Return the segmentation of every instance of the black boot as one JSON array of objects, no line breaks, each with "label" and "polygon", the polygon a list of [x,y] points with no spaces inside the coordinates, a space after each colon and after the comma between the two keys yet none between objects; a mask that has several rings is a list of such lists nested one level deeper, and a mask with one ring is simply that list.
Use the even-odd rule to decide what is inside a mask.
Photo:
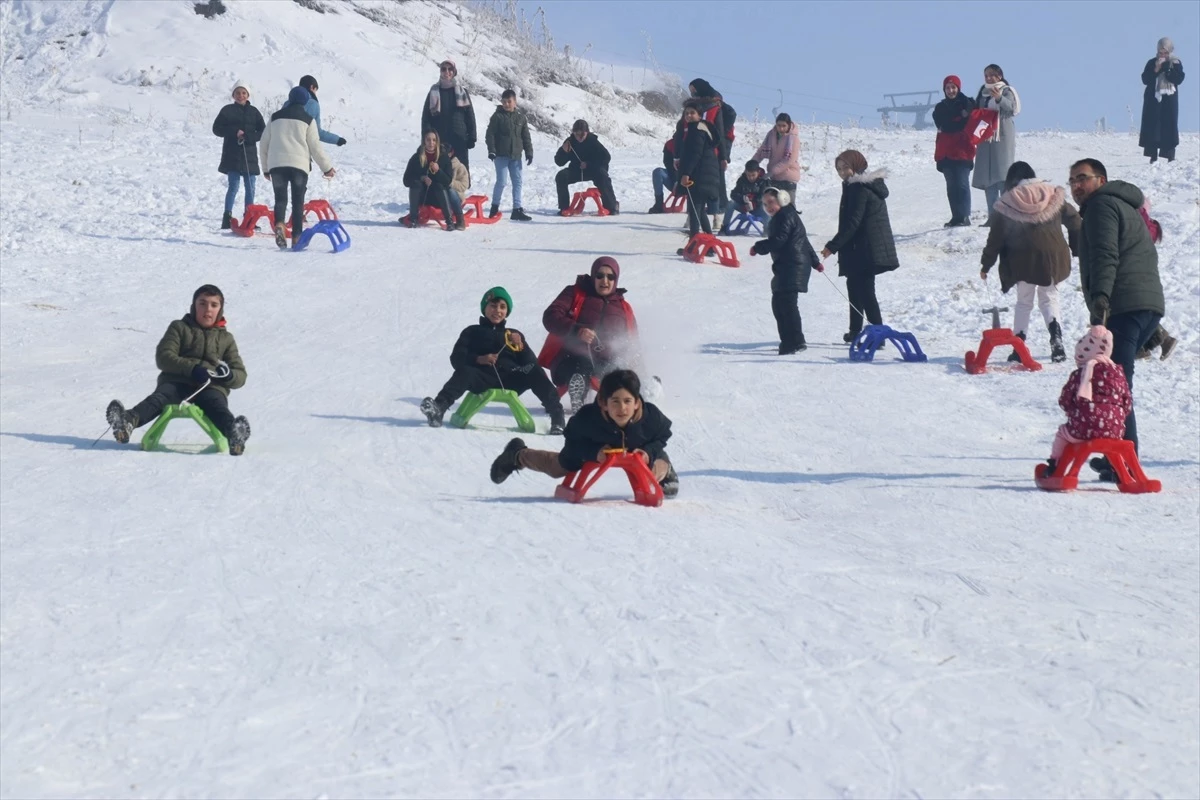
[{"label": "black boot", "polygon": [[517,206],[513,211],[510,217],[511,220],[518,221],[531,221],[532,218],[524,212],[523,208]]},{"label": "black boot", "polygon": [[519,461],[519,453],[527,447],[521,438],[514,438],[508,443],[503,451],[492,463],[490,471],[490,477],[493,483],[499,484],[505,481],[512,473],[521,469]]},{"label": "black boot", "polygon": [[576,373],[571,375],[568,384],[568,393],[571,405],[571,414],[574,415],[583,407],[585,398],[587,393],[588,383],[586,378],[582,374]]},{"label": "black boot", "polygon": [[420,410],[427,418],[430,427],[441,427],[443,423],[443,418],[448,406],[444,405],[433,398],[427,397],[422,400],[420,406]]},{"label": "black boot", "polygon": [[673,498],[678,495],[679,487],[679,479],[674,469],[673,465],[669,465],[668,472],[664,477],[660,484],[665,498]]},{"label": "black boot", "polygon": [[[1012,363],[1017,363],[1022,360],[1015,347],[1006,360]],[[1016,333],[1016,337],[1024,341],[1026,340],[1026,336],[1024,332]]]},{"label": "black boot", "polygon": [[221,230],[230,230],[232,227],[232,216],[231,212],[224,212],[221,225]]},{"label": "black boot", "polygon": [[501,213],[498,205],[492,204],[489,209],[488,216],[490,218],[497,218],[501,216]]},{"label": "black boot", "polygon": [[661,214],[666,213],[665,205],[661,202],[655,202],[655,204],[648,210],[647,214]]},{"label": "black boot", "polygon": [[106,418],[113,432],[115,440],[122,444],[128,443],[132,431],[137,427],[138,421],[137,416],[130,411],[126,411],[121,403],[117,400],[112,400],[106,410]]},{"label": "black boot", "polygon": [[1062,334],[1062,330],[1059,322],[1055,319],[1048,324],[1048,329],[1050,334],[1051,354],[1051,361],[1054,363],[1060,363],[1066,360],[1066,354],[1063,342]]},{"label": "black boot", "polygon": [[549,435],[562,435],[565,427],[565,411],[560,407],[549,412],[550,420],[550,426]]},{"label": "black boot", "polygon": [[231,432],[228,438],[229,452],[230,456],[238,456],[244,453],[245,442],[250,438],[251,430],[248,421],[245,416],[238,416],[234,420]]},{"label": "black boot", "polygon": [[851,330],[853,331],[849,331],[843,335],[843,342],[849,344],[853,343],[858,336],[862,331],[855,331]]}]

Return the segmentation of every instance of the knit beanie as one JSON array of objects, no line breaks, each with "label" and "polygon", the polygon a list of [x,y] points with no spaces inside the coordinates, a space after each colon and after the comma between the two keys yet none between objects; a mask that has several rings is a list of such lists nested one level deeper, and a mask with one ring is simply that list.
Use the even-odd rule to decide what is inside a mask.
[{"label": "knit beanie", "polygon": [[860,152],[856,150],[845,150],[836,157],[835,161],[841,161],[856,174],[861,174],[865,173],[868,167],[868,162],[864,155]]},{"label": "knit beanie", "polygon": [[1077,344],[1075,352],[1075,360],[1080,370],[1079,388],[1076,395],[1082,400],[1092,401],[1092,379],[1095,363],[1112,363],[1111,358],[1113,339],[1110,331],[1102,325],[1093,325]]},{"label": "knit beanie", "polygon": [[945,84],[952,84],[957,87],[961,93],[962,86],[961,81],[959,77],[955,75],[949,75],[944,79],[942,84],[944,89]]},{"label": "knit beanie", "polygon": [[307,90],[311,89],[315,90],[319,89],[319,85],[316,79],[310,75],[305,75],[299,80],[298,85]]},{"label": "knit beanie", "polygon": [[250,88],[247,81],[239,80],[235,82],[235,83],[231,91],[231,96],[235,93],[238,88],[242,88],[246,90],[247,94],[250,95],[251,93]]},{"label": "knit beanie", "polygon": [[190,311],[194,311],[196,299],[204,295],[211,296],[215,296],[219,298],[221,302],[221,309],[223,313],[224,303],[225,299],[222,292],[217,286],[210,284],[206,284],[201,286],[193,293]]},{"label": "knit beanie", "polygon": [[598,258],[593,262],[590,272],[591,277],[595,277],[600,268],[607,267],[611,269],[614,275],[614,285],[619,281],[620,275],[620,268],[616,259],[609,256],[603,256]]},{"label": "knit beanie", "polygon": [[483,296],[480,303],[480,311],[484,314],[487,304],[495,299],[499,299],[504,300],[507,306],[507,315],[511,315],[513,311],[513,301],[508,291],[499,285],[488,290]]},{"label": "knit beanie", "polygon": [[298,86],[291,89],[288,96],[287,106],[296,105],[305,106],[311,97],[310,93],[303,87]]}]

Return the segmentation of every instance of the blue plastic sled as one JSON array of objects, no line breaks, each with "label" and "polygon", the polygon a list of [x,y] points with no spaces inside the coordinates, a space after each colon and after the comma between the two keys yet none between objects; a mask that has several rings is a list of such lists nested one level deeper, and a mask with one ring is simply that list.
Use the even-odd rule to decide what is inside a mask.
[{"label": "blue plastic sled", "polygon": [[335,219],[326,219],[318,222],[311,227],[303,230],[300,237],[292,249],[296,251],[301,251],[307,248],[312,238],[318,233],[322,233],[328,236],[333,246],[333,253],[339,253],[349,248],[351,243],[349,235],[340,222]]},{"label": "blue plastic sled", "polygon": [[729,234],[736,235],[747,235],[754,233],[761,236],[764,232],[761,220],[750,213],[740,212],[737,216],[733,218],[729,227]]},{"label": "blue plastic sled", "polygon": [[903,361],[918,363],[929,361],[911,332],[898,332],[886,325],[867,325],[852,343],[849,352],[850,360],[860,362],[872,362],[877,350],[889,341],[900,351]]}]

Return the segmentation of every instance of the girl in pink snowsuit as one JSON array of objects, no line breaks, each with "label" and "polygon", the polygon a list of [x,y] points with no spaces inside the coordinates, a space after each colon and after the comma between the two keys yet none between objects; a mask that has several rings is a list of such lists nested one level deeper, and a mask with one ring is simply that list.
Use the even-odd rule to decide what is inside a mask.
[{"label": "girl in pink snowsuit", "polygon": [[1121,439],[1125,432],[1125,421],[1132,407],[1131,394],[1122,368],[1110,359],[1113,343],[1111,334],[1105,326],[1097,325],[1090,328],[1076,346],[1075,359],[1078,368],[1072,372],[1060,394],[1059,404],[1067,414],[1068,422],[1059,427],[1052,447],[1051,470],[1069,444],[1098,438]]}]

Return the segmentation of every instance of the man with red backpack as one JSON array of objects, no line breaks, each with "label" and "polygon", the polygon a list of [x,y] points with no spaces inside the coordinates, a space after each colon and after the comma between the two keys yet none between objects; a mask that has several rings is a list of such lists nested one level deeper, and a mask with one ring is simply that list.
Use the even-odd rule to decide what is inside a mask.
[{"label": "man with red backpack", "polygon": [[[724,211],[728,198],[725,179],[725,171],[730,160],[731,149],[734,139],[734,125],[736,121],[736,110],[725,102],[720,94],[707,80],[697,78],[690,82],[688,86],[690,97],[700,103],[701,120],[707,123],[714,133],[715,147],[720,169],[720,184],[717,198],[709,203],[707,211],[714,215],[714,227],[718,225],[716,215]],[[682,123],[677,127],[676,142],[676,153],[682,152],[680,145],[684,128]]]}]

